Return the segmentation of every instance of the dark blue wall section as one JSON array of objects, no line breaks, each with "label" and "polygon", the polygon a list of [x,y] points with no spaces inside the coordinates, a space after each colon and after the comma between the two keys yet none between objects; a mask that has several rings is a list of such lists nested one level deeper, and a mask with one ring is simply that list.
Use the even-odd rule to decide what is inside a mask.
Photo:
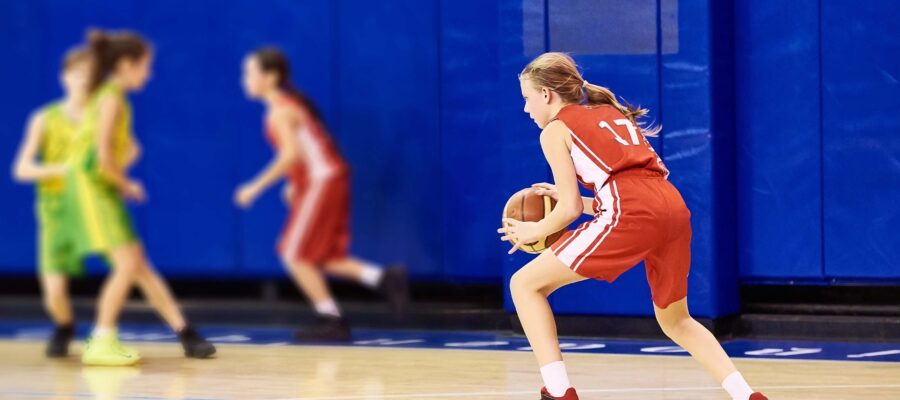
[{"label": "dark blue wall section", "polygon": [[[498,219],[506,199],[514,193],[536,182],[550,182],[552,177],[543,155],[539,141],[540,130],[523,110],[524,104],[517,76],[532,58],[546,51],[545,4],[544,0],[525,0],[521,2],[502,2],[499,14],[499,78],[498,103],[497,108],[500,121],[501,146],[499,156],[504,162],[501,166],[501,178],[494,187],[503,192],[502,201],[496,205]],[[511,311],[513,307],[508,288],[509,277],[533,257],[522,252],[517,252],[510,256],[505,253],[510,249],[506,242],[500,242],[494,233],[491,247],[503,256],[502,265],[506,309]]]},{"label": "dark blue wall section", "polygon": [[718,93],[713,78],[728,71],[720,70],[715,57],[728,57],[719,53],[724,46],[717,41],[727,40],[727,32],[715,31],[714,21],[718,18],[729,18],[728,13],[715,9],[712,1],[680,1],[678,12],[679,20],[678,53],[662,54],[662,69],[661,102],[663,106],[663,158],[670,170],[670,180],[681,192],[692,214],[693,237],[692,242],[692,267],[689,280],[689,296],[692,311],[698,315],[713,316],[730,314],[738,310],[736,268],[728,253],[733,240],[733,232],[717,229],[728,217],[727,204],[717,203],[717,196],[725,196],[733,190],[733,181],[721,179],[719,175],[731,170],[732,159],[720,156],[718,148],[727,149],[723,144],[733,143],[733,130],[726,120],[717,125],[715,114],[728,99],[716,97]]},{"label": "dark blue wall section", "polygon": [[[246,213],[232,205],[233,190],[260,170],[273,156],[261,133],[263,106],[245,99],[240,87],[241,61],[248,51],[266,43],[281,46],[294,62],[294,81],[315,100],[353,169],[353,252],[381,263],[404,261],[419,280],[503,282],[532,257],[520,253],[508,257],[495,232],[505,198],[521,188],[551,178],[538,143],[539,130],[523,112],[517,74],[534,57],[548,50],[572,52],[589,81],[608,86],[628,101],[650,108],[650,120],[664,125],[661,137],[651,140],[672,171],[671,181],[681,190],[693,214],[694,238],[690,289],[692,308],[699,316],[716,316],[737,312],[737,282],[789,283],[896,282],[900,279],[900,214],[894,204],[900,196],[900,56],[900,34],[893,20],[900,6],[888,0],[868,2],[801,0],[795,2],[682,0],[591,1],[571,0],[447,1],[276,0],[258,4],[228,2],[218,5],[179,1],[39,0],[28,2],[0,2],[0,76],[6,77],[0,97],[0,165],[9,167],[29,112],[59,95],[57,78],[60,56],[92,26],[138,29],[153,40],[157,56],[153,80],[143,93],[134,94],[135,128],[146,153],[135,174],[146,182],[151,202],[133,210],[151,258],[167,276],[284,279],[273,249],[286,212],[275,189]],[[643,267],[637,266],[612,285],[590,282],[561,290],[551,301],[559,313],[645,315],[652,311]],[[0,274],[33,274],[35,260],[32,188],[0,178]]]},{"label": "dark blue wall section", "polygon": [[736,91],[739,95],[735,115],[737,136],[739,257],[742,277],[757,279],[822,279],[821,169],[819,148],[821,144],[819,96],[819,41],[818,0],[805,0],[780,3],[776,6],[762,8],[757,1],[737,1],[735,17]]},{"label": "dark blue wall section", "polygon": [[825,271],[828,278],[900,278],[900,235],[896,232],[900,222],[900,100],[900,40],[895,16],[900,15],[900,3],[891,1],[857,2],[843,0],[822,2],[822,122],[825,229]]},{"label": "dark blue wall section", "polygon": [[30,112],[48,101],[48,92],[34,88],[41,88],[51,78],[39,74],[40,66],[53,62],[57,58],[47,58],[42,50],[47,40],[46,32],[38,31],[30,35],[22,35],[34,22],[42,19],[46,10],[44,5],[21,2],[0,2],[0,37],[3,53],[16,62],[0,62],[0,76],[12,78],[4,80],[4,89],[2,93],[2,113],[0,117],[0,171],[4,172],[0,181],[0,201],[4,202],[0,210],[0,250],[0,271],[7,273],[33,274],[36,254],[32,188],[18,185],[11,181],[6,174],[16,152]]},{"label": "dark blue wall section", "polygon": [[443,251],[442,212],[445,199],[441,187],[441,148],[439,94],[438,3],[409,0],[385,2],[353,1],[340,3],[336,23],[339,37],[337,63],[339,82],[336,86],[340,141],[353,165],[354,217],[353,230],[356,238],[353,248],[359,255],[383,262],[407,261],[418,276],[438,277]]},{"label": "dark blue wall section", "polygon": [[[147,185],[150,203],[138,208],[143,237],[149,255],[164,273],[172,275],[200,275],[228,274],[236,270],[234,246],[235,242],[234,227],[238,216],[230,200],[235,180],[238,176],[237,164],[232,161],[239,148],[236,131],[221,128],[231,120],[219,111],[240,102],[242,98],[237,76],[240,58],[216,52],[216,47],[206,45],[210,39],[223,35],[212,27],[212,19],[204,17],[209,11],[200,4],[169,1],[161,6],[178,7],[178,14],[145,2],[136,7],[137,22],[129,24],[152,39],[159,62],[154,66],[154,78],[144,91],[134,97],[136,134],[147,150],[137,172]],[[216,88],[220,98],[211,101],[209,94],[210,88]],[[223,72],[214,74],[206,72],[215,69]],[[216,107],[203,106],[212,102]]]},{"label": "dark blue wall section", "polygon": [[839,283],[877,279],[883,282],[896,282],[900,275],[900,238],[894,230],[900,216],[893,203],[900,197],[898,166],[900,118],[896,112],[900,107],[900,69],[898,29],[891,19],[898,9],[896,2],[881,1],[864,3],[846,1],[826,2],[811,0],[783,3],[737,1],[735,17],[735,69],[737,100],[735,116],[737,127],[739,261],[743,278],[756,282]]},{"label": "dark blue wall section", "polygon": [[499,86],[514,86],[515,76],[498,76],[498,38],[499,8],[496,3],[476,0],[441,1],[440,66],[441,180],[440,195],[443,199],[442,231],[443,237],[443,275],[447,277],[499,281],[503,253],[497,250],[495,230],[498,226],[500,211],[497,206],[505,201],[505,192],[496,189],[505,160],[497,156],[502,145],[500,133],[501,120],[496,112],[500,97],[498,93]]}]

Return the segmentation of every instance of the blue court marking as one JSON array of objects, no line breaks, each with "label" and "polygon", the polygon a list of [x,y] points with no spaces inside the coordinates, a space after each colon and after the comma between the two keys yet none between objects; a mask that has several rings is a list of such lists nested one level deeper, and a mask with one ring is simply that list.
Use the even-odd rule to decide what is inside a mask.
[{"label": "blue court marking", "polygon": [[[787,341],[732,340],[721,343],[731,357],[775,359],[888,362],[900,362],[900,343],[866,343]],[[357,347],[493,350],[498,351],[530,351],[525,337],[482,332],[417,331],[357,329],[353,333],[354,342],[343,344],[321,344]],[[660,340],[575,339],[561,338],[563,353],[688,356],[686,352],[672,342]],[[291,339],[293,330],[288,328],[270,327],[210,326],[199,329],[208,339],[216,343],[230,343],[277,346],[295,345]],[[174,342],[178,340],[170,330],[159,325],[128,324],[120,327],[120,336],[123,341],[140,342]],[[0,322],[0,339],[25,340],[44,340],[51,332],[50,324],[31,322]],[[77,330],[78,338],[84,338],[91,328],[87,325],[79,325]]]}]

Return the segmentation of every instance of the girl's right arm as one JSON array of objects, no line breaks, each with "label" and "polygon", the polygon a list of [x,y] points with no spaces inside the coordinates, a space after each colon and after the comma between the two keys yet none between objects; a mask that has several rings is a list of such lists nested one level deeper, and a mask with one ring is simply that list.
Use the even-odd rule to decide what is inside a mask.
[{"label": "girl's right arm", "polygon": [[37,112],[30,118],[27,129],[22,142],[19,148],[13,167],[13,176],[16,181],[21,182],[32,182],[55,177],[62,176],[65,172],[65,167],[62,165],[46,165],[37,160],[37,156],[43,139],[44,122],[42,113]]}]

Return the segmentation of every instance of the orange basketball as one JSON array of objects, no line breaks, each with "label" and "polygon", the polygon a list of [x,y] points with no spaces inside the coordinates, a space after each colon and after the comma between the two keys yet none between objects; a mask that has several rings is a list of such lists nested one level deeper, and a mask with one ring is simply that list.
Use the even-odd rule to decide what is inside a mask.
[{"label": "orange basketball", "polygon": [[[503,212],[504,218],[510,218],[521,221],[537,222],[546,217],[556,205],[556,201],[550,197],[536,194],[537,188],[531,187],[519,191],[510,197],[505,206]],[[564,234],[565,228],[557,232],[552,234],[533,243],[524,244],[521,248],[525,252],[533,254],[537,254],[542,252],[548,248]],[[515,245],[515,240],[510,242]],[[502,226],[508,226],[504,222]]]}]

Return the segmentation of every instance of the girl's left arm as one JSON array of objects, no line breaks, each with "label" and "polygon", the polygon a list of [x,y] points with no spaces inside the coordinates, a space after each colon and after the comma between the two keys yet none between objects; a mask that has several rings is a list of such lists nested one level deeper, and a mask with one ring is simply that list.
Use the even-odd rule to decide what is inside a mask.
[{"label": "girl's left arm", "polygon": [[241,186],[235,196],[236,203],[242,207],[249,207],[259,196],[285,176],[290,167],[299,158],[299,151],[293,115],[286,109],[274,110],[271,117],[273,129],[278,138],[280,144],[279,149],[274,159],[250,182]]},{"label": "girl's left arm", "polygon": [[538,222],[529,222],[519,221],[509,218],[503,218],[504,226],[497,231],[503,235],[500,240],[516,242],[509,252],[513,253],[524,244],[534,242],[566,227],[581,215],[584,210],[584,205],[577,186],[577,181],[574,163],[570,155],[566,139],[568,134],[568,128],[560,121],[553,121],[543,131],[540,139],[543,151],[552,171],[558,195],[558,201],[556,207],[545,218]]},{"label": "girl's left arm", "polygon": [[557,120],[550,123],[541,134],[540,140],[545,157],[550,165],[558,195],[558,202],[553,211],[538,223],[538,228],[542,236],[548,235],[567,227],[583,213],[584,207],[578,186],[575,168],[567,143],[566,139],[569,134],[567,128],[563,122]]}]

